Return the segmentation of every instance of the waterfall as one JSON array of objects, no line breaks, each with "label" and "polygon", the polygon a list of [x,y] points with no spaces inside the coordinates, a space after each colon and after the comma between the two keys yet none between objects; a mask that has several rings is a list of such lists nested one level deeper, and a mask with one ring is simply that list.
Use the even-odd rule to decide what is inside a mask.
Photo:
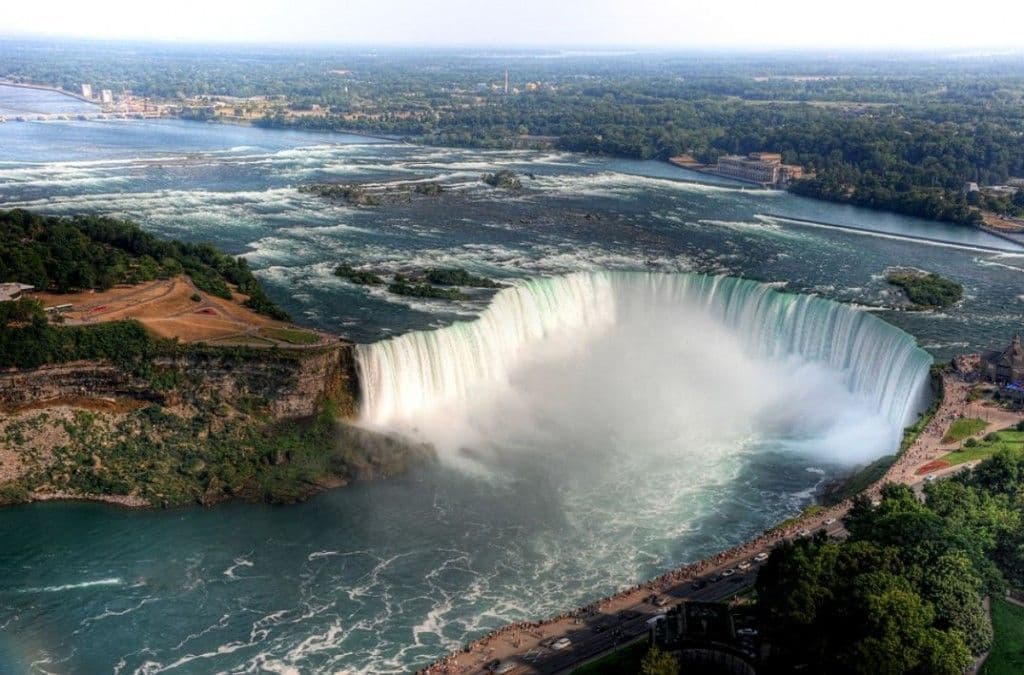
[{"label": "waterfall", "polygon": [[[920,405],[931,359],[907,333],[862,310],[817,297],[780,292],[765,284],[733,277],[686,274],[596,272],[530,280],[499,292],[477,319],[436,330],[418,331],[357,348],[357,357],[362,397],[362,422],[380,427],[428,409],[441,410],[470,402],[482,388],[507,382],[529,346],[543,342],[585,348],[588,338],[621,321],[642,321],[656,332],[660,319],[682,310],[701,312],[734,334],[748,353],[758,359],[783,363],[792,360],[817,364],[834,374],[839,382],[898,430],[910,421]],[[673,377],[672,363],[665,363],[664,377]]]}]

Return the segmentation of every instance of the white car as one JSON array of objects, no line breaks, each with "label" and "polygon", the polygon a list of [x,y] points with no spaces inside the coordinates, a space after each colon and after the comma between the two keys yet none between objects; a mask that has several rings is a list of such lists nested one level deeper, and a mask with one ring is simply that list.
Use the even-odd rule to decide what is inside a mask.
[{"label": "white car", "polygon": [[562,651],[567,649],[572,646],[571,639],[564,637],[557,640],[551,644],[551,648],[556,651]]},{"label": "white car", "polygon": [[769,556],[769,554],[765,552],[761,552],[754,556],[753,560],[759,563],[763,562],[767,560]]},{"label": "white car", "polygon": [[744,561],[738,565],[738,569],[742,571],[745,570],[749,569],[751,566],[751,562],[749,561]]},{"label": "white car", "polygon": [[735,574],[735,570],[731,568],[725,570],[720,574],[724,578],[729,577]]},{"label": "white car", "polygon": [[736,631],[737,635],[744,637],[754,637],[758,635],[758,631],[753,628],[741,628]]},{"label": "white car", "polygon": [[810,531],[806,529],[801,529],[797,534],[798,537],[806,537],[810,535]]},{"label": "white car", "polygon": [[829,526],[830,526],[836,523],[836,519],[834,517],[830,517],[824,521],[824,525]]}]

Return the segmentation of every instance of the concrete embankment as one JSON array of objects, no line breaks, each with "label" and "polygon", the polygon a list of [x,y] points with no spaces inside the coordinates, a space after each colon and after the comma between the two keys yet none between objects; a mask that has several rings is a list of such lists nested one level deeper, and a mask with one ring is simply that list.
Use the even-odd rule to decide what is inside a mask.
[{"label": "concrete embankment", "polygon": [[917,235],[890,232],[848,225],[818,221],[771,213],[755,214],[767,218],[815,227],[849,231],[869,235],[909,241],[914,241],[953,248],[998,253],[1012,253],[1017,252],[1024,253],[1024,244],[1005,237],[1003,239],[1016,245],[1016,250],[1011,247],[1002,248],[998,247],[939,238],[925,237]]},{"label": "concrete embankment", "polygon": [[0,79],[0,86],[5,86],[51,92],[63,95],[89,104],[96,105],[96,102],[79,94],[55,87],[46,85],[18,82]]}]

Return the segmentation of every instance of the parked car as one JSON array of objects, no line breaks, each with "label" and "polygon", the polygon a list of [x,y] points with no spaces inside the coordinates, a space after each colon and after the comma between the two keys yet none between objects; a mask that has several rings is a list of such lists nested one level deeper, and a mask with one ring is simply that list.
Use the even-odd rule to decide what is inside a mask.
[{"label": "parked car", "polygon": [[798,537],[806,537],[810,535],[810,531],[806,529],[801,529],[797,534]]},{"label": "parked car", "polygon": [[759,563],[766,561],[770,555],[766,552],[761,552],[754,556],[753,560]]},{"label": "parked car", "polygon": [[562,651],[568,649],[573,645],[570,639],[566,637],[562,637],[551,644],[551,648],[556,651]]},{"label": "parked car", "polygon": [[830,517],[824,521],[825,526],[830,526],[836,523],[836,518],[832,517]]},{"label": "parked car", "polygon": [[731,568],[725,570],[721,573],[721,577],[724,578],[729,577],[735,574],[735,570]]},{"label": "parked car", "polygon": [[744,637],[755,637],[758,635],[758,631],[753,628],[741,628],[736,631],[737,635]]},{"label": "parked car", "polygon": [[738,567],[739,570],[743,571],[747,570],[751,568],[751,561],[744,561],[739,564]]}]

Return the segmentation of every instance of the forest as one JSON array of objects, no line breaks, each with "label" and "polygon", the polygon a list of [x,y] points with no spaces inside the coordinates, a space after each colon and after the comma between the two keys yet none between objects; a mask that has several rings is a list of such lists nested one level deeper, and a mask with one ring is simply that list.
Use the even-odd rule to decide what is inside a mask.
[{"label": "forest", "polygon": [[983,596],[1001,597],[1008,584],[1019,588],[1024,582],[1024,501],[1024,455],[1006,450],[981,463],[974,470],[927,485],[923,504],[908,486],[887,485],[877,505],[862,495],[844,520],[850,537],[839,542],[819,536],[781,545],[758,574],[756,589],[762,624],[770,628],[769,638],[777,651],[772,672],[963,674],[975,657],[992,647],[993,631],[982,605]]},{"label": "forest", "polygon": [[62,293],[92,289],[105,290],[117,284],[134,284],[184,273],[191,277],[197,288],[226,299],[232,298],[230,283],[248,297],[244,304],[254,310],[276,319],[287,320],[287,315],[268,298],[244,259],[225,255],[212,246],[161,239],[142,230],[134,223],[100,216],[85,216],[70,218],[48,217],[16,209],[0,212],[0,282],[17,282],[31,284],[38,289]]}]

